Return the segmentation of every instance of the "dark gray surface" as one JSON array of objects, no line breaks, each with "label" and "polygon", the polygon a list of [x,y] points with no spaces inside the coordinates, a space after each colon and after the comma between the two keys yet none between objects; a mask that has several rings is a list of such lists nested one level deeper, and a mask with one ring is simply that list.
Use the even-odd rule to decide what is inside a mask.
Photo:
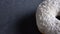
[{"label": "dark gray surface", "polygon": [[36,9],[39,4],[40,3],[43,1],[39,0],[0,0],[0,34],[40,34],[38,30],[37,31],[36,22],[35,15]]}]

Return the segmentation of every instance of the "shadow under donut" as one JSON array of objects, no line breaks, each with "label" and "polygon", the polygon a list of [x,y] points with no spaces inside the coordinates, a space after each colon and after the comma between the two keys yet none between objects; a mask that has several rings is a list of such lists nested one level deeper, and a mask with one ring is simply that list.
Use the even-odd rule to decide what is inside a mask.
[{"label": "shadow under donut", "polygon": [[41,34],[38,30],[36,23],[36,21],[35,12],[34,14],[28,15],[21,17],[24,18],[20,21],[23,23],[17,25],[18,27],[17,26],[18,32],[21,32],[23,34]]}]

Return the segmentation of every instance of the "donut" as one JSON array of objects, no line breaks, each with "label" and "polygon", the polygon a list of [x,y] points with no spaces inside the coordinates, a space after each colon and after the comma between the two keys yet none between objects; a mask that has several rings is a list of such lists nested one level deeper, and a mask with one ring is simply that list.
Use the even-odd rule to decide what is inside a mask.
[{"label": "donut", "polygon": [[37,9],[36,14],[36,23],[39,31],[43,34],[60,34],[60,0],[45,0],[41,3],[40,3]]}]

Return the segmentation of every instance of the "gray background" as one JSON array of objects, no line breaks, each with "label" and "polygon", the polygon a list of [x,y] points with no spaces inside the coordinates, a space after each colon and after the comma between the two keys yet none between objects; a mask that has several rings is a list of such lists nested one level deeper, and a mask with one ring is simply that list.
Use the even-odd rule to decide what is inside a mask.
[{"label": "gray background", "polygon": [[0,34],[40,34],[37,28],[36,24],[35,13],[37,8],[40,2],[41,4],[42,0],[0,0]]}]

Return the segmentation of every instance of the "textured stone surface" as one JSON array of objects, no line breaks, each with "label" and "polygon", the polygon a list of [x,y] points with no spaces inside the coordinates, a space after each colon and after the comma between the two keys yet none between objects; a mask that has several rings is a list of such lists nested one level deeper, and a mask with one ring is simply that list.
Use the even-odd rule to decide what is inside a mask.
[{"label": "textured stone surface", "polygon": [[34,15],[37,5],[42,1],[40,0],[0,0],[0,34],[39,34],[39,33],[36,27],[35,22],[35,17],[34,16],[36,15]]},{"label": "textured stone surface", "polygon": [[37,24],[39,31],[45,34],[60,34],[60,20],[56,18],[56,16],[60,16],[59,14],[60,12],[59,8],[60,10],[60,0],[44,0],[39,6],[37,9],[36,16]]}]

